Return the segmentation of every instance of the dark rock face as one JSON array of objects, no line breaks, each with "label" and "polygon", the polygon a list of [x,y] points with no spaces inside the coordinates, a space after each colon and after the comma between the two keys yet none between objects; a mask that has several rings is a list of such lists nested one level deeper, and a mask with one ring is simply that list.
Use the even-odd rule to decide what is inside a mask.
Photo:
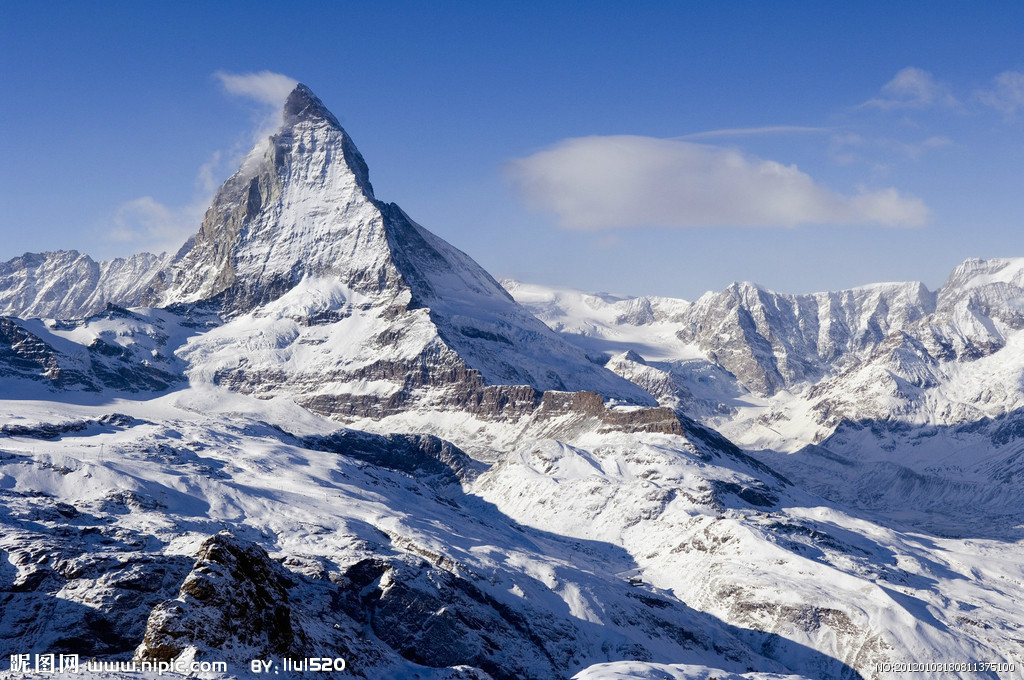
[{"label": "dark rock face", "polygon": [[[150,614],[143,642],[134,655],[140,661],[168,661],[191,649],[200,657],[244,661],[253,658],[283,656],[302,658],[316,648],[318,655],[359,656],[362,667],[371,668],[389,654],[432,668],[458,667],[451,677],[542,680],[561,676],[556,661],[546,652],[547,634],[556,633],[555,639],[572,637],[564,622],[534,621],[489,597],[469,581],[414,555],[363,559],[329,580],[313,581],[274,562],[262,548],[223,531],[204,542],[192,571],[185,579],[177,598],[158,605]],[[366,635],[368,628],[379,642]],[[333,629],[324,624],[334,620]]]},{"label": "dark rock face", "polygon": [[429,435],[402,435],[396,434],[378,435],[352,430],[347,430],[327,436],[306,437],[302,441],[303,445],[314,450],[330,451],[346,455],[376,465],[404,472],[418,478],[433,478],[437,483],[450,484],[469,482],[483,472],[486,466],[474,460],[451,443]]},{"label": "dark rock face", "polygon": [[14,319],[0,317],[0,376],[22,376],[38,380],[48,379],[58,386],[65,386],[71,377],[65,375],[59,364],[56,350],[20,326]]},{"label": "dark rock face", "polygon": [[[331,377],[340,381],[370,380],[401,381],[403,388],[385,397],[374,394],[320,394],[296,397],[297,402],[315,413],[343,420],[354,417],[382,418],[400,413],[420,403],[422,396],[418,393],[425,388],[435,388],[430,402],[431,407],[466,412],[493,422],[515,422],[528,416],[543,420],[571,414],[578,420],[595,419],[604,431],[684,433],[677,416],[670,408],[649,407],[620,410],[606,408],[602,395],[592,391],[541,391],[528,385],[487,385],[478,371],[471,369],[451,350],[443,349],[424,356],[411,363],[379,362],[363,368],[357,373]],[[246,393],[256,387],[275,384],[272,376],[235,372],[218,377],[218,384]]]},{"label": "dark rock face", "polygon": [[556,625],[553,621],[534,621],[491,598],[466,580],[416,559],[372,558],[353,564],[344,574],[345,593],[341,603],[349,616],[368,625],[378,637],[406,659],[429,667],[441,667],[466,664],[481,669],[497,680],[537,680],[562,677],[558,663],[546,649],[546,644],[556,644],[561,637],[573,635],[574,630],[543,630]]},{"label": "dark rock face", "polygon": [[724,505],[721,501],[721,497],[726,494],[734,495],[753,506],[763,508],[774,507],[778,502],[778,496],[771,491],[768,486],[756,480],[745,486],[737,483],[712,480],[710,483],[713,495],[717,503]]},{"label": "dark rock face", "polygon": [[287,589],[296,584],[284,568],[272,561],[263,549],[222,532],[207,540],[199,552],[195,566],[182,585],[177,599],[162,603],[150,613],[143,642],[136,653],[136,659],[152,661],[165,661],[175,658],[191,645],[202,651],[222,650],[232,657],[232,652],[303,657],[311,647],[309,640],[294,618]]},{"label": "dark rock face", "polygon": [[[494,420],[513,419],[533,410],[539,402],[539,392],[530,386],[486,385],[479,372],[471,369],[449,348],[434,348],[411,361],[379,361],[349,373],[330,375],[332,379],[342,382],[357,381],[385,381],[400,384],[400,389],[387,396],[372,394],[319,394],[296,397],[298,402],[315,413],[343,419],[349,417],[370,417],[379,418],[400,413],[422,400],[419,393],[426,388],[441,387],[431,402],[432,407],[449,407],[470,412]],[[250,374],[234,372],[218,378],[219,383],[244,392],[271,382]]]},{"label": "dark rock face", "polygon": [[78,654],[84,658],[99,656],[116,658],[129,656],[144,633],[147,615],[155,605],[172,595],[189,569],[189,559],[139,552],[148,539],[106,525],[87,511],[48,497],[0,490],[3,512],[0,516],[0,626],[5,644],[11,649],[46,650],[55,653]]},{"label": "dark rock face", "polygon": [[124,414],[113,413],[94,419],[79,420],[59,423],[41,423],[37,425],[7,424],[0,427],[0,434],[15,437],[28,437],[42,439],[54,439],[62,435],[85,431],[91,426],[112,427],[121,428],[129,426],[133,423],[134,419]]},{"label": "dark rock face", "polygon": [[536,414],[539,419],[552,419],[567,415],[596,420],[599,424],[599,432],[618,431],[630,433],[643,432],[656,432],[681,435],[686,434],[678,416],[672,409],[661,407],[641,407],[625,409],[607,408],[600,394],[588,391],[568,392],[549,391],[544,393]]}]

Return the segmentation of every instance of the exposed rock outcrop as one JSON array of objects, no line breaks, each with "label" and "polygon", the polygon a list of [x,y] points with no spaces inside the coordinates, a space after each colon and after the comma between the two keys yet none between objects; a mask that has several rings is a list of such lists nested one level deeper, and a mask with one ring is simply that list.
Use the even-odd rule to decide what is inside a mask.
[{"label": "exposed rock outcrop", "polygon": [[149,616],[143,641],[136,652],[136,659],[150,661],[167,661],[177,657],[190,648],[198,655],[209,655],[214,651],[220,658],[245,660],[273,655],[303,658],[313,646],[294,613],[289,600],[289,589],[296,583],[285,569],[270,559],[265,550],[253,544],[241,541],[228,533],[223,532],[208,539],[200,549],[195,566],[182,584],[177,598],[158,605]]}]

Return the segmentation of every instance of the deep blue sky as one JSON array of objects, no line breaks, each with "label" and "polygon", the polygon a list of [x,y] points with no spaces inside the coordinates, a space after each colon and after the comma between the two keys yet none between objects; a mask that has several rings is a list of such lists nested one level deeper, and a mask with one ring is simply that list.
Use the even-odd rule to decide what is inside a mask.
[{"label": "deep blue sky", "polygon": [[471,255],[496,276],[595,290],[692,298],[741,278],[791,293],[835,289],[881,280],[921,279],[933,288],[964,257],[1024,256],[1024,5],[1017,3],[912,2],[898,3],[744,2],[286,3],[40,3],[6,3],[0,24],[0,261],[31,251],[73,248],[104,258],[174,244],[195,229],[214,185],[226,178],[267,118],[267,106],[227,92],[215,73],[277,72],[308,84],[339,118],[366,157],[378,198],[399,203],[413,218]]}]

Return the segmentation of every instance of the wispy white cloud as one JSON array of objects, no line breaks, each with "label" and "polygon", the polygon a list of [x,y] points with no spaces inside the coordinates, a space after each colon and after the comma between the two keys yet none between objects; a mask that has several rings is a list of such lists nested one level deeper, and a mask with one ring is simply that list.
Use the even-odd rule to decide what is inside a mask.
[{"label": "wispy white cloud", "polygon": [[978,91],[976,95],[978,100],[1010,117],[1014,116],[1019,111],[1024,110],[1024,72],[1006,71],[996,76],[990,88]]},{"label": "wispy white cloud", "polygon": [[880,95],[865,102],[860,106],[885,110],[904,109],[921,109],[936,106],[951,108],[959,104],[948,85],[935,79],[931,73],[916,67],[906,67],[901,70],[887,83],[881,89]]},{"label": "wispy white cloud", "polygon": [[878,224],[888,226],[918,226],[925,222],[929,212],[921,200],[890,189],[875,191],[863,189],[855,196],[843,196],[825,188],[797,168],[747,155],[732,149],[683,141],[634,136],[596,136],[565,140],[542,152],[509,162],[506,169],[512,183],[530,207],[554,213],[566,229],[595,230],[656,225],[679,227],[714,226],[794,226],[802,224]]},{"label": "wispy white cloud", "polygon": [[285,100],[297,84],[296,80],[285,75],[268,71],[236,74],[220,71],[213,74],[227,94],[248,99],[256,104],[254,120],[248,138],[228,151],[220,150],[214,151],[198,170],[195,180],[196,195],[187,206],[169,206],[148,195],[128,201],[117,207],[111,220],[112,224],[103,234],[107,241],[140,250],[155,252],[173,252],[198,231],[205,211],[223,180],[240,165],[251,145],[263,141],[279,127]]},{"label": "wispy white cloud", "polygon": [[223,151],[217,150],[212,154],[207,162],[200,166],[195,182],[198,189],[205,195],[212,196],[219,186],[220,182],[218,178],[219,172],[223,165]]},{"label": "wispy white cloud", "polygon": [[840,165],[848,165],[858,162],[868,162],[864,154],[871,151],[884,151],[887,157],[901,156],[911,160],[919,160],[926,152],[949,146],[953,143],[950,138],[940,135],[930,136],[920,141],[908,142],[890,138],[882,138],[866,139],[857,133],[845,132],[831,136],[829,146],[829,156]]},{"label": "wispy white cloud", "polygon": [[679,140],[693,140],[725,137],[791,134],[822,133],[829,132],[832,128],[821,127],[783,125],[748,128],[740,128],[713,130],[694,133],[671,138]]},{"label": "wispy white cloud", "polygon": [[920,226],[927,220],[928,210],[920,199],[901,194],[893,187],[872,191],[860,186],[858,194],[848,199],[848,213],[852,220],[839,219],[838,221],[866,222],[895,227]]},{"label": "wispy white cloud", "polygon": [[294,79],[282,74],[264,70],[256,73],[248,73],[234,74],[223,71],[218,71],[213,74],[222,84],[224,88],[229,94],[245,97],[278,110],[282,108],[288,96],[299,82]]},{"label": "wispy white cloud", "polygon": [[257,104],[253,132],[251,142],[259,142],[275,132],[281,126],[283,109],[288,96],[299,82],[286,75],[269,71],[235,74],[219,71],[213,74],[221,83],[224,89],[228,94],[248,99]]},{"label": "wispy white cloud", "polygon": [[205,207],[198,202],[184,208],[170,208],[149,196],[144,196],[127,202],[118,207],[113,220],[113,227],[107,231],[106,238],[110,241],[133,246],[137,251],[162,252],[174,252],[192,235],[198,231]]}]

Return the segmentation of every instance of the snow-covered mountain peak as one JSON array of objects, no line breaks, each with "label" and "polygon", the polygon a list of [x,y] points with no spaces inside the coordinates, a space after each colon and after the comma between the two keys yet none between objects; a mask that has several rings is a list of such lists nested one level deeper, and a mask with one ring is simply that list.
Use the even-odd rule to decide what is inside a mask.
[{"label": "snow-covered mountain peak", "polygon": [[283,111],[284,126],[291,126],[300,121],[325,121],[340,129],[340,123],[308,86],[300,83],[295,87],[286,100]]},{"label": "snow-covered mountain peak", "polygon": [[1001,303],[1014,303],[1016,307],[1024,306],[1024,258],[995,258],[987,260],[972,258],[965,261],[955,268],[938,292],[938,305],[940,309],[952,307],[962,300],[972,298],[987,306],[994,301]]},{"label": "snow-covered mountain peak", "polygon": [[1019,285],[1024,281],[1024,257],[1019,258],[993,258],[989,259],[969,258],[956,267],[943,285],[942,289],[975,287],[995,282],[1013,283]]},{"label": "snow-covered mountain peak", "polygon": [[733,291],[740,294],[749,294],[766,291],[764,287],[754,282],[748,281],[734,281],[728,286],[727,290]]},{"label": "snow-covered mountain peak", "polygon": [[[309,88],[299,84],[285,103],[280,131],[255,147],[238,172],[220,188],[198,234],[155,281],[146,305],[204,304],[231,321],[228,325],[191,342],[186,350],[192,379],[207,380],[263,394],[286,390],[310,408],[333,415],[380,416],[426,400],[437,407],[492,385],[518,385],[540,390],[590,391],[636,403],[654,403],[642,390],[599,366],[523,309],[472,259],[416,223],[396,205],[377,201],[370,186],[366,164],[349,135]],[[240,341],[249,351],[238,352]]]},{"label": "snow-covered mountain peak", "polygon": [[294,135],[296,129],[306,126],[316,129],[325,128],[320,132],[332,131],[341,135],[341,147],[345,164],[354,175],[360,187],[368,196],[373,197],[373,190],[369,180],[368,168],[362,156],[335,116],[330,112],[319,98],[306,85],[299,83],[285,102],[282,114],[282,127],[277,134],[278,139],[284,138],[290,133]]},{"label": "snow-covered mountain peak", "polygon": [[298,85],[285,103],[282,126],[275,135],[257,145],[240,168],[218,191],[198,233],[156,282],[145,304],[160,306],[182,302],[191,303],[215,298],[229,314],[247,311],[280,296],[307,276],[337,275],[345,284],[372,294],[394,287],[398,274],[391,265],[383,220],[374,198],[365,163],[352,141],[333,116],[307,87]]},{"label": "snow-covered mountain peak", "polygon": [[81,318],[100,312],[110,303],[122,305],[128,300],[138,297],[156,272],[170,262],[170,256],[141,253],[129,257],[97,262],[90,257],[73,250],[62,250],[42,253],[29,253],[0,264],[0,315],[27,318]]},{"label": "snow-covered mountain peak", "polygon": [[[8,315],[24,316],[25,310],[65,318],[80,318],[79,306],[101,302],[127,307],[171,308],[182,317],[176,345],[158,348],[181,357],[192,383],[213,383],[264,396],[284,394],[315,411],[337,417],[381,417],[417,406],[469,409],[490,418],[507,416],[507,408],[538,409],[546,391],[589,392],[633,404],[656,405],[652,396],[595,362],[584,352],[561,338],[522,307],[471,258],[419,225],[396,205],[375,199],[365,163],[350,136],[308,86],[297,85],[283,106],[280,129],[254,147],[238,169],[218,190],[197,234],[169,261],[141,260],[133,268],[121,263],[130,284],[109,291],[100,274],[85,276],[97,263],[73,252],[0,265],[1,303],[9,297]],[[12,326],[7,334],[15,341],[31,335],[39,349],[26,359],[35,367],[70,355],[53,347],[45,329]],[[78,356],[83,348],[68,346],[64,349]]]}]

